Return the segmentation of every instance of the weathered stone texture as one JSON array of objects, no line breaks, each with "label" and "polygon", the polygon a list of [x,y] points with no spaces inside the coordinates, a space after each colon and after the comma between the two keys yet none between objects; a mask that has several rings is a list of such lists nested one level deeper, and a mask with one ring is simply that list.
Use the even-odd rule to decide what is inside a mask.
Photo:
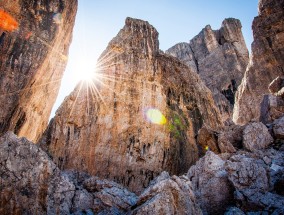
[{"label": "weathered stone texture", "polygon": [[[158,45],[158,32],[148,22],[127,18],[125,26],[109,44],[106,50],[101,56],[98,63],[103,69],[101,76],[106,77],[101,79],[104,84],[94,83],[99,91],[95,92],[83,82],[62,104],[42,139],[42,145],[46,148],[60,168],[67,169],[79,169],[104,178],[112,179],[124,185],[137,192],[148,186],[149,182],[162,171],[166,170],[173,174],[179,174],[186,171],[198,158],[198,151],[195,136],[204,123],[215,129],[222,124],[218,111],[215,107],[211,94],[196,73],[173,57],[160,53]],[[167,120],[160,124],[151,123],[145,117],[145,113],[150,108],[154,108],[164,114]]]},{"label": "weathered stone texture", "polygon": [[282,116],[282,117],[274,121],[273,126],[273,132],[276,138],[283,139],[284,139],[284,116]]},{"label": "weathered stone texture", "polygon": [[283,93],[284,81],[283,77],[279,77],[279,75],[277,78],[272,81],[269,85],[268,90],[269,88],[270,93],[275,94],[273,95],[278,96],[283,97]]},{"label": "weathered stone texture", "polygon": [[215,103],[221,112],[223,121],[225,121],[232,116],[232,112],[234,103],[234,96],[238,86],[240,84],[247,65],[249,57],[248,52],[241,30],[241,24],[239,20],[231,18],[224,20],[220,29],[215,31],[208,25],[195,37],[188,43],[180,43],[167,50],[166,53],[173,55],[182,61],[194,71],[197,72],[206,85],[212,92]]},{"label": "weathered stone texture", "polygon": [[272,80],[273,80],[279,76],[283,76],[284,72],[284,11],[284,0],[264,0],[259,2],[259,15],[254,20],[252,25],[254,37],[254,41],[252,44],[252,52],[250,62],[236,96],[236,103],[234,110],[233,118],[236,123],[244,124],[254,119],[258,120],[260,116],[260,104],[264,94],[269,94],[268,87]]},{"label": "weathered stone texture", "polygon": [[27,214],[67,214],[88,211],[92,214],[114,214],[113,211],[117,214],[123,214],[132,206],[137,203],[137,196],[116,183],[92,177],[84,173],[76,172],[61,172],[51,160],[44,151],[41,150],[38,146],[24,138],[19,139],[13,133],[6,133],[0,140],[0,213],[4,215]]},{"label": "weathered stone texture", "polygon": [[244,211],[263,211],[263,213],[280,214],[284,212],[284,200],[283,195],[280,194],[283,189],[278,187],[278,183],[281,183],[284,172],[283,152],[278,151],[271,149],[260,151],[249,153],[240,152],[230,158],[226,163],[225,168],[228,173],[229,179],[235,188],[234,194],[234,198],[238,206]]},{"label": "weathered stone texture", "polygon": [[196,200],[194,192],[192,191],[192,187],[190,182],[187,177],[183,176],[182,177],[172,176],[171,178],[167,172],[162,172],[156,179],[152,181],[150,185],[139,197],[137,204],[133,206],[133,210],[130,214],[144,215],[151,214],[180,214],[197,215],[201,215],[202,212]]},{"label": "weathered stone texture", "polygon": [[208,151],[204,157],[199,160],[196,164],[189,169],[187,176],[190,180],[197,199],[204,214],[220,214],[225,212],[227,206],[233,202],[233,188],[229,182],[227,174],[225,170],[225,162],[217,155],[212,152]]},{"label": "weathered stone texture", "polygon": [[284,115],[284,101],[281,97],[269,94],[270,95],[265,95],[264,94],[263,99],[260,105],[260,117],[259,119],[262,123],[267,124],[271,123],[275,120],[279,118]]},{"label": "weathered stone texture", "polygon": [[251,123],[247,125],[243,131],[243,144],[244,148],[250,151],[254,151],[267,148],[273,141],[273,139],[269,132],[267,128],[263,123],[259,122],[260,123],[254,122],[256,123]]},{"label": "weathered stone texture", "polygon": [[0,111],[0,135],[9,130],[13,131],[20,136],[24,136],[33,141],[37,141],[46,128],[51,110],[56,98],[60,86],[60,82],[66,65],[68,50],[71,40],[77,7],[77,0],[65,1],[66,0],[36,1],[31,0],[19,1],[6,0],[0,2],[0,8],[15,17],[19,24],[19,29],[14,32],[5,32],[0,29],[1,38],[0,47],[0,103],[6,105],[2,105]]},{"label": "weathered stone texture", "polygon": [[215,129],[215,131],[208,127],[204,126],[198,131],[197,140],[198,145],[199,149],[199,154],[201,158],[208,150],[213,152],[217,154],[222,153],[235,153],[237,148],[241,148],[240,143],[242,140],[242,134],[237,127],[238,126],[233,125],[231,126],[226,126],[221,129],[217,131]]}]

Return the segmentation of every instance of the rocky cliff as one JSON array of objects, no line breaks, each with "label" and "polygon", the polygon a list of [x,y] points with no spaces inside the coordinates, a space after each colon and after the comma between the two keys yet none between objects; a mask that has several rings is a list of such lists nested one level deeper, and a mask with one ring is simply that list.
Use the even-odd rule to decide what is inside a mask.
[{"label": "rocky cliff", "polygon": [[252,52],[250,62],[236,96],[236,102],[233,119],[237,123],[244,124],[252,120],[259,120],[260,114],[260,104],[263,98],[263,95],[269,93],[268,86],[272,80],[279,76],[283,76],[284,72],[284,61],[283,57],[284,49],[284,1],[282,0],[277,1],[273,0],[261,0],[259,3],[259,15],[254,19],[252,27],[253,29],[254,40],[252,44]]},{"label": "rocky cliff", "polygon": [[[0,102],[2,105],[0,111],[0,135],[9,130],[13,131],[20,136],[24,136],[31,140],[36,141],[46,128],[51,110],[59,90],[61,80],[67,61],[68,50],[70,45],[77,7],[77,0],[66,1],[64,0],[38,1],[28,0],[18,1],[6,0],[0,2],[0,9],[14,18],[18,23],[17,29],[12,32],[8,31],[4,28],[0,29]],[[1,23],[8,21],[1,18]]]},{"label": "rocky cliff", "polygon": [[[13,133],[7,133],[0,138],[0,212],[5,215],[12,214],[101,214],[187,214],[191,215],[202,214],[224,214],[228,215],[235,214],[284,214],[284,149],[283,145],[284,135],[284,116],[273,122],[271,132],[261,123],[250,123],[244,126],[243,130],[235,131],[241,139],[239,151],[231,153],[225,153],[217,155],[210,151],[190,168],[185,176],[170,176],[167,172],[163,172],[151,182],[147,188],[138,196],[116,183],[95,177],[81,171],[60,171],[47,154],[35,144],[23,138],[17,138]],[[234,140],[230,139],[231,144],[234,144]],[[277,145],[277,140],[283,141]]]},{"label": "rocky cliff", "polygon": [[[222,127],[221,118],[209,90],[203,83],[195,71],[175,58],[161,52],[158,48],[158,33],[148,22],[128,18],[124,27],[110,43],[98,62],[98,71],[95,79],[80,83],[71,95],[67,97],[42,137],[39,144],[35,144],[23,137],[19,138],[10,131],[0,135],[0,214],[71,214],[75,215],[88,214],[131,214],[135,215],[160,214],[187,214],[191,215],[208,214],[242,215],[249,214],[284,214],[284,77],[276,77],[267,87],[270,93],[264,96],[260,105],[260,122],[253,121],[242,125],[228,124]],[[265,23],[283,23],[282,18],[273,6],[283,6],[282,0],[260,0],[259,9]],[[277,56],[253,55],[251,63],[261,61],[261,65],[274,68],[269,60],[284,57],[280,48]],[[7,35],[12,36],[17,25],[13,24],[1,39],[5,41]],[[18,1],[5,1],[7,7],[16,11],[21,7],[14,7]],[[259,80],[266,79],[266,73],[258,73]],[[278,44],[273,43],[273,50],[278,50]],[[125,185],[137,194],[127,190],[121,184]],[[120,183],[113,182],[104,178],[112,179]],[[198,160],[198,155],[205,155]],[[3,14],[0,10],[0,19]],[[56,23],[59,17],[55,16]]]},{"label": "rocky cliff", "polygon": [[99,69],[96,80],[81,83],[60,107],[41,141],[43,147],[45,147],[55,162],[61,169],[79,169],[100,177],[114,180],[137,192],[148,186],[149,182],[162,171],[166,170],[173,174],[184,173],[198,158],[198,149],[195,138],[199,129],[205,124],[216,129],[221,123],[219,113],[216,109],[210,92],[199,78],[197,74],[176,59],[159,51],[158,32],[147,22],[130,18],[127,18],[124,27],[110,43],[98,61]]},{"label": "rocky cliff", "polygon": [[212,92],[215,103],[221,112],[223,121],[226,121],[227,119],[232,117],[233,107],[235,102],[234,98],[237,88],[240,84],[247,66],[249,57],[248,52],[241,30],[242,26],[239,20],[231,18],[224,20],[220,29],[218,30],[212,30],[209,24],[195,37],[188,43],[180,43],[167,50],[166,53],[173,55],[190,67],[192,71],[198,73],[201,78]]}]

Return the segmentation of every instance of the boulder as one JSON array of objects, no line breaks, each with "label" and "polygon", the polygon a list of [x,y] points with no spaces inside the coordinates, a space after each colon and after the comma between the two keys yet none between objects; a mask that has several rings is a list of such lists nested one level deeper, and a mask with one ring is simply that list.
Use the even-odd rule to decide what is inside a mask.
[{"label": "boulder", "polygon": [[263,96],[263,99],[260,105],[261,109],[260,112],[260,116],[259,121],[260,121],[265,124],[267,124],[271,123],[275,120],[279,118],[284,115],[284,101],[281,97],[269,94]]},{"label": "boulder", "polygon": [[284,139],[284,116],[282,116],[282,117],[278,119],[273,122],[273,132],[276,138],[280,139]]},{"label": "boulder", "polygon": [[228,178],[235,188],[234,197],[236,203],[241,209],[249,214],[253,211],[259,211],[259,213],[276,214],[281,214],[284,209],[284,205],[283,202],[284,198],[282,193],[284,189],[280,188],[284,174],[284,156],[283,152],[272,149],[267,149],[251,153],[239,151],[226,162],[225,167],[228,173]]},{"label": "boulder", "polygon": [[[210,128],[206,127],[208,126],[204,126],[198,131],[197,142],[200,155],[201,156],[203,156],[208,150],[212,151],[217,154],[222,153],[232,153],[236,152],[236,151],[235,147],[231,144],[233,143],[238,146],[242,144],[238,142],[239,140],[239,133],[236,129],[234,130],[229,129],[228,126],[223,127],[223,128],[218,131],[215,131]],[[228,132],[231,131],[230,133]]]},{"label": "boulder", "polygon": [[263,123],[259,122],[260,123],[254,122],[249,124],[248,124],[243,131],[243,144],[244,148],[250,151],[254,151],[266,148],[273,142],[273,139],[269,132],[267,128]]},{"label": "boulder", "polygon": [[0,138],[0,198],[0,213],[4,215],[21,214],[76,214],[86,211],[90,214],[106,213],[111,214],[114,210],[118,214],[126,213],[127,210],[137,202],[137,195],[128,191],[120,185],[113,182],[92,177],[87,174],[73,171],[64,172],[60,171],[44,151],[43,151],[36,145],[24,138],[18,138],[13,133],[9,132]]},{"label": "boulder", "polygon": [[283,77],[279,77],[279,76],[273,80],[269,85],[268,90],[269,88],[270,93],[274,94],[274,95],[282,97],[282,89],[284,86],[284,79]]},{"label": "boulder", "polygon": [[187,176],[190,180],[192,184],[193,190],[204,214],[211,214],[224,213],[226,209],[233,201],[233,188],[230,183],[228,179],[227,172],[225,169],[225,162],[217,155],[210,151],[208,151],[204,157],[199,160],[196,164],[189,169]]},{"label": "boulder", "polygon": [[257,191],[268,191],[269,185],[269,183],[265,166],[264,162],[261,160],[254,159],[246,156],[238,154],[231,157],[226,163],[226,169],[228,173],[228,177],[231,182],[236,189],[238,190],[247,189],[245,188],[253,189]]},{"label": "boulder", "polygon": [[197,215],[201,215],[202,212],[197,202],[190,182],[187,177],[183,176],[182,177],[172,176],[171,178],[167,172],[162,172],[160,176],[153,180],[150,185],[139,197],[137,204],[129,214],[137,215],[158,214],[180,214]]},{"label": "boulder", "polygon": [[203,156],[208,150],[212,151],[217,154],[220,153],[220,150],[218,146],[218,133],[207,127],[204,126],[198,131],[197,142],[199,150],[200,156]]}]

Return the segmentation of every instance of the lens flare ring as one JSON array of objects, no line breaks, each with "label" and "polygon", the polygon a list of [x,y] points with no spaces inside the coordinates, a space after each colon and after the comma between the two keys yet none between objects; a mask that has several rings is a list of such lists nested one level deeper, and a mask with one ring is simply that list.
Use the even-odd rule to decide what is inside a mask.
[{"label": "lens flare ring", "polygon": [[167,123],[167,119],[166,118],[161,112],[161,111],[155,108],[147,108],[146,110],[145,108],[144,115],[147,121],[149,121],[151,123],[159,125],[163,125]]}]

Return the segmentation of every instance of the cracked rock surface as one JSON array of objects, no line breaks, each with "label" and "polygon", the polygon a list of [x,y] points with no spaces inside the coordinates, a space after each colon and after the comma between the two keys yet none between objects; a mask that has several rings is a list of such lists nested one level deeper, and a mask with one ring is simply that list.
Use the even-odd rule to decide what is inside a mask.
[{"label": "cracked rock surface", "polygon": [[211,91],[216,105],[218,108],[222,116],[222,120],[225,121],[232,117],[233,108],[235,101],[234,97],[238,87],[240,84],[249,60],[249,54],[241,30],[242,26],[240,20],[229,18],[223,21],[220,30],[212,30],[211,26],[207,25],[201,32],[187,43],[179,43],[167,50],[166,53],[176,57],[188,66],[193,71],[197,73]]},{"label": "cracked rock surface", "polygon": [[79,214],[88,211],[93,214],[112,214],[115,210],[117,214],[125,213],[137,200],[137,196],[116,183],[89,176],[89,174],[72,171],[64,172],[60,171],[44,151],[43,151],[36,145],[23,138],[18,138],[14,134],[9,132],[2,136],[0,140],[0,213],[4,215],[13,214]]},{"label": "cracked rock surface", "polygon": [[245,124],[252,120],[258,120],[260,116],[260,106],[263,96],[264,95],[269,93],[269,84],[276,78],[283,75],[284,69],[284,60],[283,56],[284,50],[284,9],[283,11],[284,4],[284,0],[260,0],[259,3],[258,15],[254,20],[252,25],[254,40],[252,44],[252,51],[249,65],[244,75],[244,77],[236,95],[236,104],[234,108],[233,121],[239,124]]},{"label": "cracked rock surface", "polygon": [[[65,100],[50,123],[40,142],[41,146],[52,156],[55,163],[62,169],[74,169],[87,172],[93,175],[112,180],[122,184],[138,194],[148,186],[150,182],[164,170],[177,175],[187,172],[189,167],[198,159],[198,149],[195,137],[202,126],[207,125],[216,129],[222,124],[220,114],[215,105],[210,91],[204,84],[197,74],[175,58],[159,51],[158,31],[147,22],[137,19],[127,18],[124,26],[102,54],[98,62],[104,68],[103,73],[114,80],[102,79],[103,85],[95,83],[101,96],[91,95],[92,90],[84,85],[78,86]],[[162,113],[167,121],[152,123],[148,110]]]}]

